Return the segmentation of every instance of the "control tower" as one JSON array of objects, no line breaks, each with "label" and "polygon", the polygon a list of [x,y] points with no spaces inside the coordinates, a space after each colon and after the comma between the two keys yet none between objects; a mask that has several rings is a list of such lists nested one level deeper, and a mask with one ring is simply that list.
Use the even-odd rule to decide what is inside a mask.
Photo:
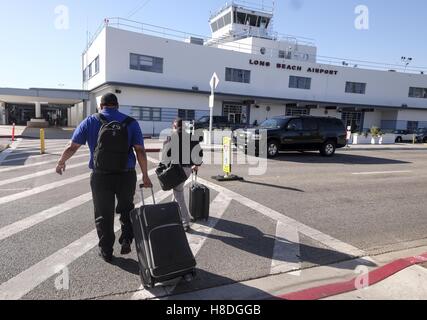
[{"label": "control tower", "polygon": [[317,58],[317,49],[311,39],[302,39],[291,36],[281,36],[273,30],[274,2],[269,5],[264,4],[268,1],[262,1],[261,5],[240,1],[238,2],[234,1],[230,4],[227,4],[221,9],[210,17],[209,21],[212,33],[211,39],[206,42],[205,45],[218,48],[252,54],[262,55],[271,58],[275,57],[280,59],[316,62]]}]

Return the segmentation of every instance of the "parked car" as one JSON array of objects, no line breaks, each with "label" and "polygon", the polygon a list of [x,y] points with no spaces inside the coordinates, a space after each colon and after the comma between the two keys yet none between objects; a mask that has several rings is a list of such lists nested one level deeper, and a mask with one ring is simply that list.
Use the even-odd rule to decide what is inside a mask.
[{"label": "parked car", "polygon": [[416,134],[416,138],[417,142],[422,143],[427,143],[427,128],[422,128],[424,129],[419,129]]},{"label": "parked car", "polygon": [[[344,148],[347,144],[347,134],[346,129],[343,123],[340,119],[328,117],[297,116],[299,117],[277,117],[267,120],[258,127],[253,129],[238,130],[236,133],[235,143],[240,150],[247,152],[251,143],[255,143],[255,152],[257,156],[266,152],[267,156],[271,158],[276,157],[280,151],[306,151],[319,150],[322,156],[330,157],[334,155],[337,148]],[[265,138],[267,142],[266,150],[259,150],[260,140]]]},{"label": "parked car", "polygon": [[414,132],[409,130],[396,130],[392,133],[394,133],[396,137],[395,142],[397,143],[401,143],[407,141],[413,141]]},{"label": "parked car", "polygon": [[[237,124],[229,121],[228,117],[224,116],[214,116],[213,119],[213,129],[218,129],[222,130],[227,129],[231,129],[231,131],[234,131],[241,128],[245,128],[247,126],[243,124]],[[195,120],[194,127],[197,131],[198,129],[209,130],[210,122],[210,118],[209,116],[205,116],[196,121]]]}]

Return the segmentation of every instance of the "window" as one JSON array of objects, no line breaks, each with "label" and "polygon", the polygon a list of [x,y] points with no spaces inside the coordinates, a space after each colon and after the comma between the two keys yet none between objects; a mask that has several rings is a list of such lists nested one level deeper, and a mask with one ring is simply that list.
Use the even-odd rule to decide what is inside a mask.
[{"label": "window", "polygon": [[407,130],[411,131],[412,132],[416,132],[419,126],[419,122],[417,121],[408,121],[407,124]]},{"label": "window", "polygon": [[343,111],[342,114],[342,120],[346,128],[350,126],[352,128],[351,132],[357,132],[363,130],[364,115],[363,112],[347,111]]},{"label": "window", "polygon": [[287,127],[288,130],[297,131],[301,131],[303,130],[303,126],[302,121],[301,119],[293,119],[289,121]]},{"label": "window", "polygon": [[232,82],[249,83],[250,83],[250,78],[251,72],[248,70],[235,69],[231,68],[226,68],[226,81]]},{"label": "window", "polygon": [[308,90],[311,89],[311,78],[300,77],[294,76],[290,76],[289,87],[290,88],[304,89]]},{"label": "window", "polygon": [[287,106],[286,109],[286,116],[290,117],[293,116],[298,116],[309,115],[310,113],[310,109],[308,108],[293,106]]},{"label": "window", "polygon": [[179,109],[178,112],[178,117],[184,120],[185,121],[191,121],[195,120],[195,110],[191,110]]},{"label": "window", "polygon": [[99,73],[100,68],[99,61],[99,56],[94,60],[84,69],[83,74],[83,81],[85,82],[92,78],[94,76]]},{"label": "window", "polygon": [[231,24],[231,13],[228,13],[228,14],[224,16],[224,21],[226,26],[230,24]]},{"label": "window", "polygon": [[99,62],[99,55],[95,60],[95,74],[96,74],[98,73],[100,69],[98,68],[100,67]]},{"label": "window", "polygon": [[163,58],[149,56],[130,53],[130,69],[135,70],[151,72],[158,73],[163,73],[163,62],[164,62]]},{"label": "window", "polygon": [[279,58],[281,59],[285,59],[286,55],[286,52],[283,50],[279,50]]},{"label": "window", "polygon": [[212,32],[216,32],[218,29],[218,25],[217,21],[215,21],[211,23]]},{"label": "window", "polygon": [[218,19],[218,29],[220,29],[224,27],[225,25],[223,17],[222,17]]},{"label": "window", "polygon": [[162,121],[162,112],[161,108],[140,107],[132,107],[131,116],[140,121],[153,121],[158,122]]},{"label": "window", "polygon": [[348,93],[361,94],[365,94],[366,92],[366,83],[347,82],[346,83],[346,87],[345,92]]},{"label": "window", "polygon": [[239,24],[245,24],[246,19],[246,15],[245,13],[237,12],[236,17],[236,23]]},{"label": "window", "polygon": [[409,97],[414,98],[422,98],[427,99],[427,88],[424,88],[410,87],[409,93]]},{"label": "window", "polygon": [[304,119],[303,120],[303,127],[305,131],[314,131],[318,130],[318,125],[316,120],[314,119],[306,118]]}]

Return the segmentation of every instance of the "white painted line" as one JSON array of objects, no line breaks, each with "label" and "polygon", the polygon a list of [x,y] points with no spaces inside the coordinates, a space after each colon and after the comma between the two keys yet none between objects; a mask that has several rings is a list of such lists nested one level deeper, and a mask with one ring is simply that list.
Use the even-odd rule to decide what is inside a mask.
[{"label": "white painted line", "polygon": [[0,229],[0,241],[5,239],[47,220],[80,206],[92,199],[92,193],[87,193],[85,194],[66,202],[31,216],[31,217],[24,219]]},{"label": "white painted line", "polygon": [[[60,273],[63,269],[98,245],[99,240],[95,229],[89,233],[66,247],[58,251],[42,261],[24,271],[15,277],[0,285],[0,300],[17,300],[23,297],[45,281],[56,274]],[[156,195],[156,199],[159,203],[170,196],[172,192],[166,192],[161,191]],[[116,219],[114,231],[117,232],[121,229],[120,222]],[[147,198],[147,202],[148,204],[151,198]]]},{"label": "white painted line", "polygon": [[[17,149],[10,154],[12,155],[31,154],[35,154],[40,153],[40,149],[31,149],[25,150]],[[66,147],[62,147],[60,148],[46,148],[46,152],[60,152],[66,149],[64,148]]]},{"label": "white painted line", "polygon": [[406,170],[404,171],[386,171],[372,172],[368,172],[352,173],[352,175],[374,175],[391,174],[400,174],[407,173],[411,173],[414,171]]},{"label": "white painted line", "polygon": [[64,180],[49,184],[34,188],[30,190],[15,194],[7,196],[0,198],[0,205],[8,203],[28,197],[44,192],[69,184],[70,184],[81,181],[90,177],[90,173],[87,173],[80,175]]},{"label": "white painted line", "polygon": [[[2,169],[0,169],[0,173],[7,172],[11,171],[24,169],[32,167],[40,166],[48,164],[55,163],[59,160],[57,159],[53,160],[46,161],[33,163],[19,166],[15,166]],[[88,157],[88,154],[80,154],[73,156],[72,160],[73,159],[77,159],[81,158]]]},{"label": "white painted line", "polygon": [[202,236],[198,235],[190,234],[187,235],[193,254],[196,256],[211,233],[217,224],[222,218],[230,204],[232,200],[231,198],[223,194],[219,194],[211,204],[211,219],[205,224],[193,224],[192,229],[198,233],[204,234]]},{"label": "white painted line", "polygon": [[[271,270],[271,275],[284,273],[301,269],[300,246],[300,239],[298,230],[294,227],[285,225],[278,221],[276,229],[275,245],[272,259]],[[295,275],[299,275],[300,271],[295,274]]]},{"label": "white painted line", "polygon": [[[0,181],[0,186],[2,186],[10,184],[27,180],[51,174],[56,174],[55,169],[56,168],[51,168],[49,169],[31,174],[26,175],[18,177]],[[88,165],[87,161],[67,166],[68,171],[69,170],[85,166],[89,166]]]},{"label": "white painted line", "polygon": [[[1,163],[0,164],[10,163],[18,161],[33,159],[46,158],[44,157],[53,156],[58,157],[62,154],[57,153],[57,154],[46,153],[48,154],[38,155],[30,155],[23,157],[6,160]],[[88,155],[89,153],[85,150],[79,150],[79,152],[83,151],[84,153],[84,154]],[[75,159],[75,156],[74,157]]]},{"label": "white painted line", "polygon": [[290,227],[292,226],[297,229],[301,233],[339,252],[357,257],[363,256],[366,254],[361,250],[323,233],[320,231],[305,225],[297,221],[263,205],[243,196],[225,188],[205,180],[199,177],[198,179],[201,183],[218,192],[226,194],[234,200],[272,219]]},{"label": "white painted line", "polygon": [[[89,192],[52,208],[43,211],[29,217],[7,226],[0,229],[0,241],[12,236],[16,234],[32,227],[45,221],[68,211],[80,206],[92,200],[92,194],[93,193]],[[155,168],[147,173],[151,176],[155,174]],[[139,203],[136,207],[142,206]],[[163,196],[159,192],[158,196]]]}]

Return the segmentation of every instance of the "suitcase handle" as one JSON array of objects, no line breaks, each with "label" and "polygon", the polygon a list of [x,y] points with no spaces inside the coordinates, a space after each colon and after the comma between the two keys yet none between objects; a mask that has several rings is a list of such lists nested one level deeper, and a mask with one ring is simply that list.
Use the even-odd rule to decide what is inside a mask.
[{"label": "suitcase handle", "polygon": [[198,172],[196,171],[197,172],[192,172],[192,183],[196,182],[197,183],[198,176]]},{"label": "suitcase handle", "polygon": [[[144,188],[144,184],[140,184],[140,188],[142,200],[143,206],[145,206],[144,191],[143,192]],[[153,199],[153,204],[156,204],[155,196],[153,187],[150,187]]]}]

